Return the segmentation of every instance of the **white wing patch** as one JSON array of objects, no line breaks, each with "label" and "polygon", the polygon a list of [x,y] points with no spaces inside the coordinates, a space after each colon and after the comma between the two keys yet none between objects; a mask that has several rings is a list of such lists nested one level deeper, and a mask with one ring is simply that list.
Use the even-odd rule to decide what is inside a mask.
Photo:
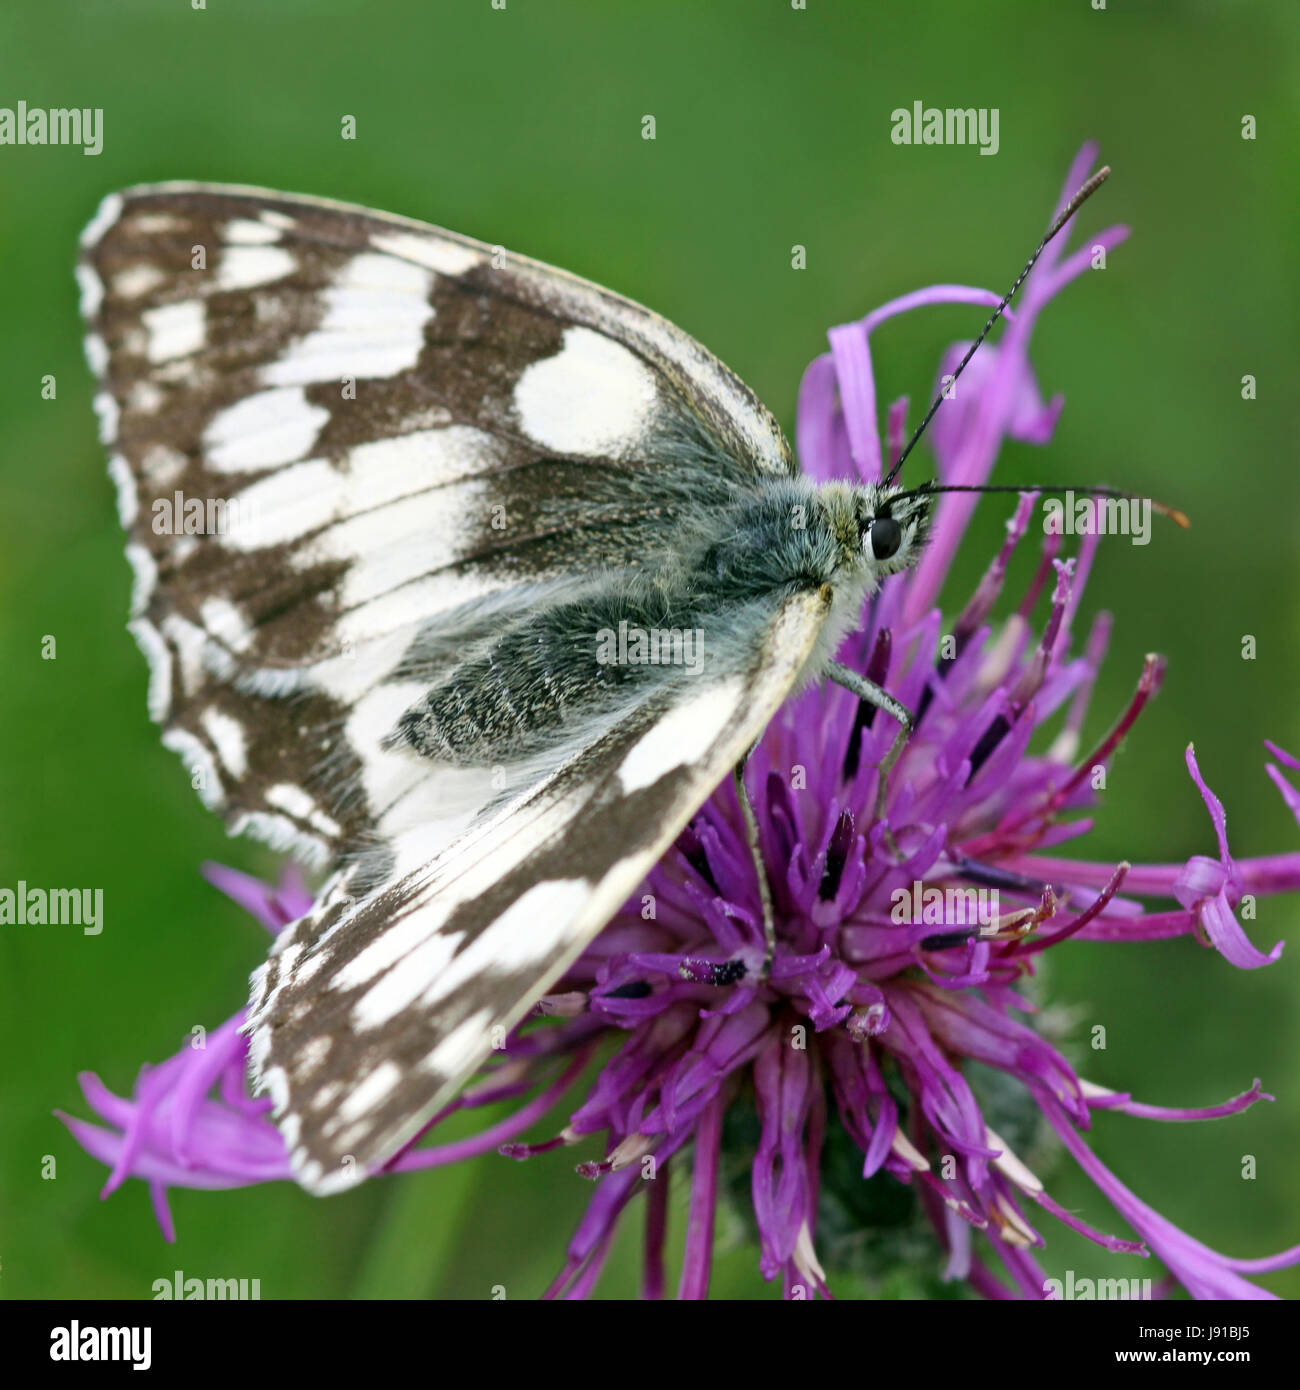
[{"label": "white wing patch", "polygon": [[485,258],[482,253],[465,245],[459,245],[449,240],[405,233],[372,236],[371,244],[376,250],[445,275],[460,276],[484,263]]},{"label": "white wing patch", "polygon": [[391,256],[367,253],[350,258],[325,296],[325,313],[321,325],[262,371],[263,381],[272,386],[289,386],[354,378],[366,379],[392,376],[415,366],[424,344],[424,329],[435,313],[429,298],[434,279],[427,270]]},{"label": "white wing patch", "polygon": [[145,311],[141,317],[148,335],[147,354],[150,362],[159,363],[191,355],[203,347],[206,339],[205,305],[199,300],[189,300]]},{"label": "white wing patch", "polygon": [[[492,436],[468,426],[448,426],[358,445],[339,459],[307,459],[267,474],[235,495],[232,510],[236,523],[230,533],[230,542],[245,551],[286,543],[329,525],[460,480],[468,480],[500,458],[503,452]],[[447,507],[449,498],[431,499],[435,507]],[[450,497],[453,506],[462,499]]]},{"label": "white wing patch", "polygon": [[321,430],[329,420],[329,411],[323,406],[310,402],[301,386],[290,386],[260,392],[246,397],[218,413],[208,425],[203,438],[205,460],[208,466],[219,471],[240,472],[273,467],[294,462],[307,456]]},{"label": "white wing patch", "polygon": [[634,792],[654,784],[665,772],[703,757],[734,713],[741,682],[737,679],[704,689],[673,708],[632,747],[618,767],[619,782],[625,791]]},{"label": "white wing patch", "polygon": [[[155,266],[144,263],[124,269],[112,280],[112,288],[115,295],[125,299],[137,298],[152,291],[164,282],[166,276]],[[103,295],[96,277],[94,283],[98,294]],[[88,312],[83,304],[83,313]]]},{"label": "white wing patch", "polygon": [[520,376],[514,392],[514,405],[524,434],[547,449],[588,456],[632,457],[660,405],[654,375],[641,358],[603,335],[579,326],[566,329],[561,352],[530,365]]},{"label": "white wing patch", "polygon": [[208,707],[199,718],[225,771],[235,777],[243,777],[247,771],[247,752],[246,739],[242,725],[234,718],[213,707]]},{"label": "white wing patch", "polygon": [[[266,245],[232,245],[225,250],[218,264],[215,288],[220,291],[252,288],[275,282],[293,273],[297,264],[293,255],[281,247]],[[277,233],[254,222],[247,225],[267,233],[272,239]]]}]

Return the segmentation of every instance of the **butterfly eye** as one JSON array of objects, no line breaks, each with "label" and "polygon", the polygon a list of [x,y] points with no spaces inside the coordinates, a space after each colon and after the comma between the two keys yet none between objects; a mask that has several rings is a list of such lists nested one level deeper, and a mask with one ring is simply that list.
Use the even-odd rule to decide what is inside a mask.
[{"label": "butterfly eye", "polygon": [[893,556],[898,549],[902,538],[902,532],[899,523],[892,518],[886,516],[873,519],[869,532],[872,555],[877,560],[884,560]]}]

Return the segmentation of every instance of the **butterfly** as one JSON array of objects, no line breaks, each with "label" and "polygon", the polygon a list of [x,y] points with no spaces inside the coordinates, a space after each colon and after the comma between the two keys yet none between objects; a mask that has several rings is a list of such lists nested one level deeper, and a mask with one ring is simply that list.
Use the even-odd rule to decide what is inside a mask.
[{"label": "butterfly", "polygon": [[[681,330],[624,297],[525,257],[404,218],[318,199],[238,187],[173,182],[109,195],[84,233],[78,271],[97,411],[135,578],[129,627],[149,662],[148,711],[225,824],[328,872],[311,911],[284,930],[253,979],[246,1023],[256,1084],[270,1094],[297,1181],[319,1195],[353,1186],[413,1140],[601,930],[730,771],[756,842],[740,767],[778,706],[804,684],[830,676],[895,717],[899,736],[880,770],[880,796],[911,717],[886,691],[834,662],[835,649],[881,581],[920,556],[936,488],[814,482],[801,476],[776,420],[737,377]],[[762,974],[774,947],[767,920],[768,955],[736,967]],[[1044,244],[1104,174],[1071,203]]]}]

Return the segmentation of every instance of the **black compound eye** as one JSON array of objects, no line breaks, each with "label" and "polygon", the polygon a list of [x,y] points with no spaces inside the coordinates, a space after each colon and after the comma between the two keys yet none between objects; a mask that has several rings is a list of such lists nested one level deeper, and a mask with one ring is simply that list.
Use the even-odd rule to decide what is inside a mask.
[{"label": "black compound eye", "polygon": [[876,560],[884,560],[893,556],[901,545],[902,531],[898,522],[887,515],[873,519],[869,532],[872,554]]}]

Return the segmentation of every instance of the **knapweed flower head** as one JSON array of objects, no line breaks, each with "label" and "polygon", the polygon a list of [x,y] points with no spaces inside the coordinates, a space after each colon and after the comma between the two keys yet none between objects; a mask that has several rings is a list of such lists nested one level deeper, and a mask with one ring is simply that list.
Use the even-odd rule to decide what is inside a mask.
[{"label": "knapweed flower head", "polygon": [[[1051,1285],[1034,1256],[1049,1216],[1113,1251],[1152,1255],[1193,1298],[1268,1297],[1243,1276],[1300,1262],[1300,1247],[1257,1261],[1221,1256],[1166,1221],[1103,1166],[1084,1141],[1093,1110],[1118,1110],[1149,1121],[1234,1115],[1265,1096],[1259,1085],[1208,1109],[1160,1109],[1083,1079],[1034,1018],[1035,967],[1043,953],[1074,938],[1114,943],[1188,935],[1245,969],[1277,959],[1251,943],[1235,913],[1243,898],[1300,889],[1300,852],[1240,860],[1228,850],[1225,813],[1187,749],[1188,791],[1203,798],[1218,851],[1171,866],[1092,862],[1053,851],[1088,836],[1095,781],[1162,683],[1163,662],[1148,657],[1129,703],[1092,747],[1081,736],[1111,621],[1101,614],[1079,642],[1075,622],[1099,539],[1094,526],[1064,560],[1061,534],[1046,534],[1034,578],[1007,618],[995,619],[1012,553],[1025,542],[1035,499],[1022,496],[982,580],[954,616],[934,606],[977,499],[949,493],[939,503],[922,560],[879,590],[838,657],[914,710],[916,727],[889,779],[883,820],[874,816],[880,767],[896,732],[892,721],[834,685],[808,691],[781,709],[746,769],[774,904],[777,948],[767,973],[761,903],[738,804],[730,782],[715,793],[641,888],[431,1131],[451,1112],[518,1098],[519,1109],[468,1140],[407,1148],[385,1170],[393,1174],[491,1152],[552,1163],[572,1144],[602,1145],[603,1156],[577,1166],[595,1188],[549,1292],[579,1298],[594,1288],[624,1211],[639,1200],[645,1225],[644,1295],[662,1297],[670,1174],[689,1170],[689,1199],[679,1297],[707,1294],[719,1203],[744,1198],[764,1274],[793,1298],[830,1293],[821,1257],[882,1193],[902,1198],[933,1231],[936,1268],[984,1296],[1045,1298]],[[82,1089],[104,1126],[63,1117],[82,1146],[112,1168],[106,1194],[130,1176],[146,1179],[168,1239],[167,1187],[229,1187],[290,1177],[288,1158],[266,1102],[246,1093],[247,1050],[239,1013],[194,1050],[142,1072],[129,1101],[84,1076]],[[1043,401],[1027,356],[1030,336],[1045,305],[1127,235],[1117,226],[1067,255],[1061,238],[1041,256],[998,343],[981,348],[930,433],[942,482],[977,485],[988,480],[1004,439],[1049,444],[1063,400]],[[941,302],[995,306],[996,294],[945,284],[914,292],[830,333],[831,351],[810,365],[800,392],[796,439],[803,469],[816,479],[883,475],[871,352],[873,332],[890,317]],[[1059,1205],[1013,1145],[1028,1116],[1066,1149],[1108,1198],[1133,1235],[1099,1232]],[[291,870],[276,890],[229,869],[208,876],[274,932],[308,909],[310,897]],[[1300,822],[1297,760],[1270,744],[1269,775]],[[906,402],[888,409],[885,435],[891,463],[902,447]],[[1089,146],[1071,167],[1065,194],[1082,184],[1096,156]],[[943,353],[939,375],[950,375],[967,344]],[[600,1067],[582,1099],[569,1094],[594,1064]]]}]

